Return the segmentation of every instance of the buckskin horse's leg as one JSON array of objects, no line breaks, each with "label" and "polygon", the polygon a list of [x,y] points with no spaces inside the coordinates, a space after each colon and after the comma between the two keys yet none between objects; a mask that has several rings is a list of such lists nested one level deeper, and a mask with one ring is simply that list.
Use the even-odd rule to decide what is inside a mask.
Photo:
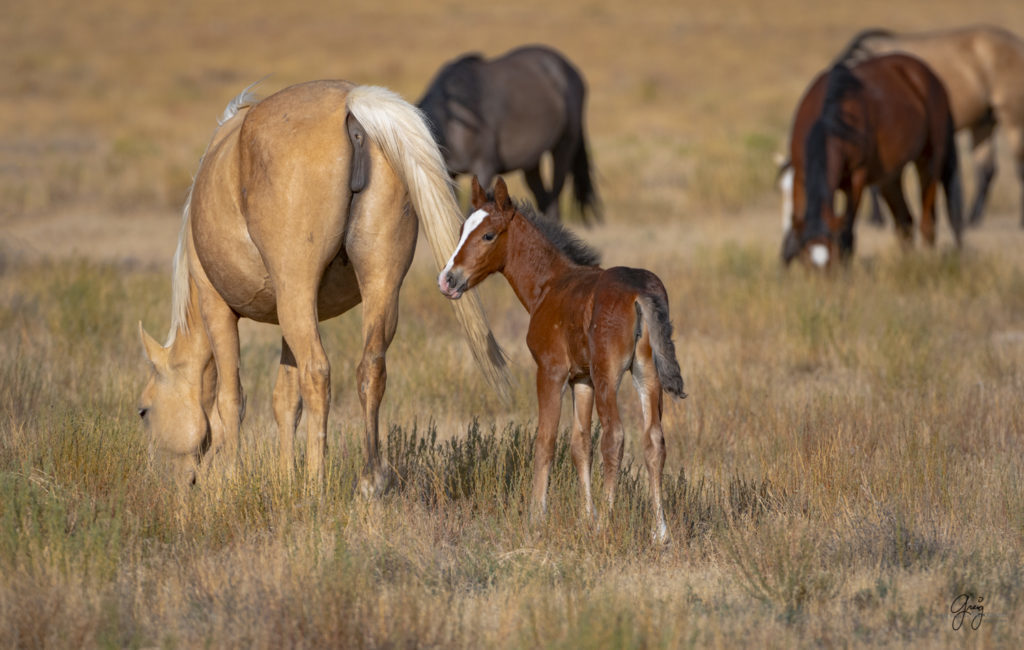
[{"label": "buckskin horse's leg", "polygon": [[302,410],[299,377],[295,359],[287,342],[282,337],[282,352],[273,394],[273,408],[279,436],[279,462],[282,472],[286,475],[291,475],[294,471],[294,438]]}]

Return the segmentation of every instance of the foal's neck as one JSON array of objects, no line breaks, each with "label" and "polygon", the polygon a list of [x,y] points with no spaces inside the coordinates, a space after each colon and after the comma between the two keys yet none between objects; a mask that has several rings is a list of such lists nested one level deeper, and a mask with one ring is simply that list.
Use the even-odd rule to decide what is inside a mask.
[{"label": "foal's neck", "polygon": [[547,240],[529,220],[517,213],[509,225],[508,231],[509,237],[505,264],[502,273],[525,308],[532,314],[544,297],[551,282],[575,266],[557,247]]}]

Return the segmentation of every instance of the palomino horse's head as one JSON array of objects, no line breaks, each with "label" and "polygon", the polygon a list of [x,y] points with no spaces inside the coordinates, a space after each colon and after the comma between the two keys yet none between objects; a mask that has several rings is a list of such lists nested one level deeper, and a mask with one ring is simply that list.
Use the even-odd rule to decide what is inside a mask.
[{"label": "palomino horse's head", "polygon": [[506,184],[500,176],[496,181],[493,201],[488,197],[475,175],[472,181],[472,206],[474,210],[463,224],[459,243],[446,265],[439,274],[438,283],[441,292],[450,299],[458,299],[466,291],[474,287],[491,274],[502,270],[505,264],[508,226],[517,209],[509,196]]},{"label": "palomino horse's head", "polygon": [[139,399],[137,409],[149,442],[150,460],[169,471],[175,480],[181,479],[187,483],[194,482],[197,463],[202,452],[209,443],[210,423],[207,415],[212,409],[212,385],[215,381],[215,368],[210,362],[196,372],[194,359],[180,359],[173,342],[165,347],[150,336],[139,323],[139,331],[144,351],[150,366],[150,374]]}]

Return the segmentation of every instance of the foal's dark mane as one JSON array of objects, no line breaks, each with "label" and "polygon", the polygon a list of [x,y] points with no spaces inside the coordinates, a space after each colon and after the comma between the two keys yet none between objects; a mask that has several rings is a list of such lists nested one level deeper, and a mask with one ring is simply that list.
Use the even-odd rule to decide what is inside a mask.
[{"label": "foal's dark mane", "polygon": [[823,234],[825,226],[820,217],[822,206],[832,200],[828,180],[828,161],[826,144],[828,137],[835,137],[855,143],[862,135],[842,117],[842,102],[850,94],[860,92],[863,88],[863,84],[845,63],[840,62],[832,66],[827,74],[825,95],[821,114],[811,127],[805,142],[805,184],[806,202],[804,240],[808,240]]},{"label": "foal's dark mane", "polygon": [[[583,241],[559,222],[553,220],[537,214],[533,206],[526,201],[513,201],[517,213],[535,227],[545,239],[573,263],[581,266],[596,267],[600,265],[600,253],[595,249]],[[493,193],[488,191],[488,200],[493,200]]]}]

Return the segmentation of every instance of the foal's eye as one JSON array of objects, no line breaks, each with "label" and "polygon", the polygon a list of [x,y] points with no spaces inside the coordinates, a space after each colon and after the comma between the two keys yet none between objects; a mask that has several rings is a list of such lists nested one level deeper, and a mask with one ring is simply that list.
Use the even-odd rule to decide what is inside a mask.
[{"label": "foal's eye", "polygon": [[496,236],[496,234],[492,232],[488,232],[488,233],[483,234],[482,239],[489,242],[494,240]]}]

